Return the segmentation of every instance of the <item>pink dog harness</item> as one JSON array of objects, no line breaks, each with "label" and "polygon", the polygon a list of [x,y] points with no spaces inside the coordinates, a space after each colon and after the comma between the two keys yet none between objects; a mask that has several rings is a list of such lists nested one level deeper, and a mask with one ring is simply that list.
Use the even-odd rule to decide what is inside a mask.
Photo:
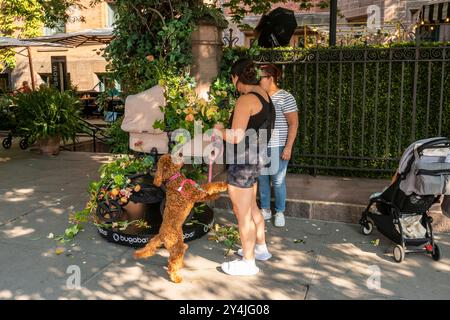
[{"label": "pink dog harness", "polygon": [[[176,190],[179,192],[184,196],[186,197],[186,194],[183,189],[185,184],[188,183],[198,189],[202,191],[204,191],[194,180],[185,178],[181,183],[179,188]],[[170,177],[166,183],[166,184],[171,182],[180,177],[181,177],[181,173],[180,172],[176,172],[172,177]]]}]

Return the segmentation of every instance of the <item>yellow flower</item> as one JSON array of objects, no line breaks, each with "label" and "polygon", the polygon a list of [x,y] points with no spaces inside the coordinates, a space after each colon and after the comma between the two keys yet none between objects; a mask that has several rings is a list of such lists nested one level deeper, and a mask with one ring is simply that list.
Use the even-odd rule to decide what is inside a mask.
[{"label": "yellow flower", "polygon": [[196,99],[195,95],[190,95],[187,99],[188,103],[191,105],[195,104],[196,100]]},{"label": "yellow flower", "polygon": [[199,105],[202,107],[206,106],[207,105],[207,101],[203,98],[200,98],[198,101]]},{"label": "yellow flower", "polygon": [[185,119],[185,120],[191,122],[195,120],[193,119],[195,119],[193,114],[188,114]]},{"label": "yellow flower", "polygon": [[193,115],[197,114],[197,112],[194,108],[190,107],[189,106],[186,110],[185,108],[185,113],[188,114],[193,114]]},{"label": "yellow flower", "polygon": [[145,58],[150,62],[153,62],[155,59],[153,55],[149,55]]},{"label": "yellow flower", "polygon": [[218,109],[218,107],[217,106],[213,106],[211,107],[206,111],[206,115],[208,119],[212,119],[210,118],[215,115],[217,113]]}]

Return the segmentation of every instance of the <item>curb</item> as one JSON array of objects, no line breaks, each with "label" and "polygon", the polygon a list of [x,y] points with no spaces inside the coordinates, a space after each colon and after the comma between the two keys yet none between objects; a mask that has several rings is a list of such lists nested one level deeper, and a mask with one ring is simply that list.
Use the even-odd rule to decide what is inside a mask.
[{"label": "curb", "polygon": [[[367,205],[360,205],[347,203],[320,201],[288,199],[287,198],[285,215],[291,217],[347,223],[354,224],[358,224],[362,213],[365,209]],[[443,233],[450,234],[450,218],[442,214],[442,213],[437,207],[430,207],[430,215],[434,218],[433,229],[436,234]],[[232,210],[231,202],[228,195],[222,194],[220,198],[215,201],[214,208],[221,209]],[[274,212],[274,202],[271,200],[271,207]]]}]

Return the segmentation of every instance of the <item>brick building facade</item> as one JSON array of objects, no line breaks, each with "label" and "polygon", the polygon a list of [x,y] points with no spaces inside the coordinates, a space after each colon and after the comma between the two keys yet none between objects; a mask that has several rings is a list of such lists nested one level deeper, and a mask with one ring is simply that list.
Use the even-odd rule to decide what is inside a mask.
[{"label": "brick building facade", "polygon": [[[81,91],[90,90],[101,91],[105,84],[106,69],[106,62],[102,55],[101,49],[106,45],[95,45],[75,48],[46,48],[40,47],[31,49],[34,71],[34,78],[37,85],[51,82],[51,63],[52,57],[65,57],[67,64],[67,70],[70,82]],[[82,16],[85,18],[85,22],[71,22],[61,26],[53,30],[47,28],[43,28],[42,35],[51,35],[55,33],[67,32],[67,33],[92,29],[102,29],[111,27],[114,17],[114,5],[103,2],[92,8],[89,6],[90,0],[82,0],[82,3],[87,9],[70,13],[75,17]],[[20,55],[16,55],[17,59],[16,68],[10,72],[10,89],[14,90],[20,87],[23,81],[31,82],[28,60],[28,58]]]},{"label": "brick building facade", "polygon": [[339,0],[338,3],[340,14],[344,17],[341,17],[339,22],[343,23],[346,22],[365,22],[370,14],[370,6],[377,6],[380,10],[380,23],[384,24],[392,22],[400,22],[407,26],[414,24],[417,20],[421,7],[431,1],[427,0]]}]

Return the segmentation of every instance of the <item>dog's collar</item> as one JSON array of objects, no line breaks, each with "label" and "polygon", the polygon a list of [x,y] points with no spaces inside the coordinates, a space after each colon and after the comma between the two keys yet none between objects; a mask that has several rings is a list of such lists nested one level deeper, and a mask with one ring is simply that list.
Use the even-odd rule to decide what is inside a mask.
[{"label": "dog's collar", "polygon": [[[185,184],[188,183],[195,187],[196,188],[201,191],[204,191],[196,182],[190,179],[184,178],[181,184],[177,190],[179,192],[184,196],[186,196],[186,195],[183,189]],[[182,176],[180,172],[177,172],[167,180],[166,185],[171,182]]]},{"label": "dog's collar", "polygon": [[180,174],[182,173],[178,172],[176,173],[167,180],[166,184],[169,183],[174,180],[180,177],[182,175]]}]

